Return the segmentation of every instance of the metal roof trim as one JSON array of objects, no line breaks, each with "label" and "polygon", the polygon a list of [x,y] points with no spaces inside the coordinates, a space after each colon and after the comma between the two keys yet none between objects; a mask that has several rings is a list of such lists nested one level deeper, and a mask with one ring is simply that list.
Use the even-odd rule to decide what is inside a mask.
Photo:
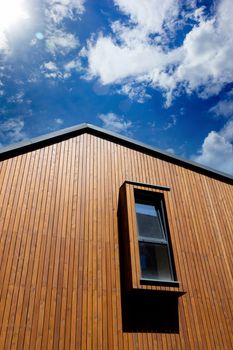
[{"label": "metal roof trim", "polygon": [[122,143],[126,143],[132,147],[146,151],[160,156],[171,162],[176,163],[199,170],[207,172],[216,176],[220,176],[222,178],[233,181],[233,176],[223,172],[215,170],[211,168],[175,155],[173,155],[167,152],[135,140],[108,130],[87,123],[83,123],[75,126],[64,129],[34,138],[12,145],[6,147],[0,148],[0,160],[12,157],[19,154],[24,153],[33,149],[39,148],[45,146],[46,144],[50,144],[58,142],[64,139],[70,138],[82,133],[88,132],[92,134],[96,134],[110,138]]}]

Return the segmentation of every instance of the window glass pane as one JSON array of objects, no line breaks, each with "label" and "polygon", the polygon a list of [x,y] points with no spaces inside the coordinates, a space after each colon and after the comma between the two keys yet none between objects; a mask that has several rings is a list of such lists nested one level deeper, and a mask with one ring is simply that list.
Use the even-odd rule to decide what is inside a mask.
[{"label": "window glass pane", "polygon": [[167,245],[163,245],[141,242],[139,242],[140,259],[141,269],[141,274],[142,278],[149,278],[153,279],[169,281],[173,280],[170,268],[169,258]]},{"label": "window glass pane", "polygon": [[139,236],[141,237],[157,239],[165,239],[162,225],[159,212],[153,205],[142,204],[140,203],[136,203],[136,212],[138,231]]}]

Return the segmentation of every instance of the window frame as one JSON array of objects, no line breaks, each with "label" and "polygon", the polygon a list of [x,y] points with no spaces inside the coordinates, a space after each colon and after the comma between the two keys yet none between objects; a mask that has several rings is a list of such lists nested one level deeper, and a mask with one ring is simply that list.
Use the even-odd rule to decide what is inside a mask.
[{"label": "window frame", "polygon": [[143,277],[142,269],[140,264],[140,272],[141,270],[140,279],[142,281],[148,281],[162,283],[176,283],[176,277],[174,264],[174,260],[171,253],[171,243],[169,239],[170,236],[169,233],[166,209],[164,201],[164,197],[162,193],[157,193],[149,191],[134,189],[135,211],[137,218],[137,213],[136,204],[145,204],[149,205],[154,206],[157,214],[160,225],[162,229],[162,232],[164,239],[158,238],[143,237],[140,234],[138,222],[137,223],[137,236],[138,240],[139,260],[140,258],[140,242],[149,244],[154,246],[159,245],[165,247],[167,250],[169,270],[172,279],[163,279],[152,277]]},{"label": "window frame", "polygon": [[[170,188],[166,186],[161,186],[126,180],[121,186],[119,196],[119,226],[122,236],[120,245],[122,248],[122,261],[124,265],[124,283],[127,290],[147,289],[161,291],[183,293],[180,283],[177,278],[176,265],[176,261],[173,250],[175,246],[168,223],[171,219],[171,211],[167,212],[166,208],[171,208],[172,202],[171,204]],[[174,280],[164,280],[145,278],[141,276],[140,258],[139,251],[139,246],[136,215],[135,204],[135,197],[134,193],[137,190],[144,192],[149,195],[158,195],[163,201],[163,219],[166,225],[167,233],[167,237],[169,244],[173,276]]]}]

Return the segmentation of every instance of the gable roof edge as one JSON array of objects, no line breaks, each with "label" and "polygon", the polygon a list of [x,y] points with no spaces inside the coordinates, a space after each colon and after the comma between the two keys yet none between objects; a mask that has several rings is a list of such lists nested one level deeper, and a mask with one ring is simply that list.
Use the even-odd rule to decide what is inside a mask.
[{"label": "gable roof edge", "polygon": [[114,142],[124,144],[138,150],[155,155],[165,160],[199,172],[208,174],[209,176],[221,178],[227,182],[233,184],[233,176],[228,174],[211,168],[175,155],[173,155],[167,152],[127,137],[105,129],[87,123],[83,123],[78,125],[57,131],[17,143],[0,149],[0,161],[6,159],[55,143],[73,137],[77,136],[86,132],[94,135],[106,138]]}]

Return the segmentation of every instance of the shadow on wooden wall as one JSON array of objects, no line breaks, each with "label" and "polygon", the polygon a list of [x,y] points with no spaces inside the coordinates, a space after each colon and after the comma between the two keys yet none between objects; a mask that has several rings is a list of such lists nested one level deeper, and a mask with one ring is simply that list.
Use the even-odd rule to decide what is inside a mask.
[{"label": "shadow on wooden wall", "polygon": [[179,325],[178,302],[178,297],[163,295],[164,293],[146,290],[140,291],[126,292],[122,284],[121,296],[122,294],[122,324],[124,332],[147,332],[170,333],[179,333]]}]

